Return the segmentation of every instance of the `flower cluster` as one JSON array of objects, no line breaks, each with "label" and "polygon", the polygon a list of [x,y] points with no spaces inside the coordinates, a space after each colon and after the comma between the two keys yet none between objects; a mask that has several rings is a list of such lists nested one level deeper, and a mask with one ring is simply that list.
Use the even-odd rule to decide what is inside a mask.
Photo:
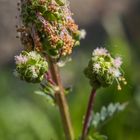
[{"label": "flower cluster", "polygon": [[15,72],[16,76],[20,78],[21,80],[25,80],[25,81],[34,83],[38,83],[43,80],[44,76],[44,74],[48,69],[48,63],[46,61],[41,55],[34,51],[29,52],[23,51],[22,52],[20,55],[16,56],[15,55],[16,68]]},{"label": "flower cluster", "polygon": [[91,60],[89,62],[88,67],[84,70],[86,77],[88,77],[90,79],[90,83],[93,87],[97,88],[102,87],[106,87],[112,84],[115,79],[118,85],[118,90],[121,90],[120,82],[124,82],[122,83],[126,84],[126,81],[122,74],[121,69],[122,61],[120,57],[113,58],[108,51],[104,48],[98,48],[93,51]]},{"label": "flower cluster", "polygon": [[84,37],[85,33],[78,30],[78,26],[76,25],[74,20],[73,20],[71,11],[69,9],[69,4],[67,1],[61,0],[21,0],[21,1],[18,5],[22,8],[18,9],[21,10],[21,16],[23,24],[21,27],[17,27],[17,31],[20,32],[21,36],[20,36],[22,43],[28,51],[29,50],[36,50],[36,51],[45,53],[54,58],[59,58],[62,56],[66,56],[71,54],[74,46],[79,45],[79,40],[83,37]]}]

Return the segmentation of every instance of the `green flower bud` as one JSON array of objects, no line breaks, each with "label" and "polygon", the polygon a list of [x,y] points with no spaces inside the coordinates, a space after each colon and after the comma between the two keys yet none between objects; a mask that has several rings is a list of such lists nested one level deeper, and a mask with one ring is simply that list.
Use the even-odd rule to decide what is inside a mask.
[{"label": "green flower bud", "polygon": [[24,51],[23,50],[19,56],[15,56],[16,65],[16,69],[15,72],[18,77],[22,80],[24,80],[28,82],[34,83],[38,83],[42,81],[44,77],[44,74],[47,72],[48,68],[48,63],[46,61],[41,55],[34,51],[28,52]]},{"label": "green flower bud", "polygon": [[91,59],[89,62],[88,67],[86,68],[84,72],[87,78],[89,78],[91,86],[95,88],[103,87],[107,87],[111,85],[112,85],[113,81],[116,80],[118,85],[118,89],[120,90],[121,89],[120,85],[120,81],[121,81],[125,84],[126,82],[124,78],[123,77],[121,70],[120,71],[121,67],[122,61],[120,57],[114,58],[112,57],[106,49],[102,48],[98,48],[93,51]]}]

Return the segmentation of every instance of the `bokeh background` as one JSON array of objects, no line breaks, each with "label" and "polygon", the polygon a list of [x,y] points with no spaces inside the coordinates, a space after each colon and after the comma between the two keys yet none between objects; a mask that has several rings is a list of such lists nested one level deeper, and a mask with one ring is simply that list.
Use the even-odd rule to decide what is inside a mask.
[{"label": "bokeh background", "polygon": [[[88,80],[84,77],[83,70],[86,66],[91,55],[92,50],[97,47],[104,47],[110,50],[114,54],[122,56],[124,62],[123,67],[128,84],[120,91],[117,90],[116,85],[108,88],[99,90],[95,102],[95,111],[99,111],[102,105],[107,105],[111,102],[130,102],[126,109],[126,110],[118,114],[112,119],[103,125],[99,130],[103,134],[107,135],[109,140],[136,140],[140,139],[140,1],[138,0],[71,0],[71,8],[74,14],[74,17],[80,28],[84,28],[87,32],[86,39],[81,41],[81,45],[75,49],[72,57],[73,61],[67,64],[61,71],[63,82],[65,86],[72,86],[73,90],[67,97],[69,103],[72,120],[75,131],[75,135],[78,137],[81,132],[83,116],[85,112],[89,95],[91,89],[89,85]],[[18,54],[22,48],[20,42],[16,37],[16,32],[15,25],[19,23],[15,18],[18,13],[16,4],[18,0],[0,0],[0,140],[63,140],[64,138],[63,128],[57,107],[53,107],[45,101],[46,100],[38,95],[34,94],[34,90],[38,89],[39,85],[29,84],[17,79],[13,76],[13,71],[15,67],[14,60],[14,55]]]}]

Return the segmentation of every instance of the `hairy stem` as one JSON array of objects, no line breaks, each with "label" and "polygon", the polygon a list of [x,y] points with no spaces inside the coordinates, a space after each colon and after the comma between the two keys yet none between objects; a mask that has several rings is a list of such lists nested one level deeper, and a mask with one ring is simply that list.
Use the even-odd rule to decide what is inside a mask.
[{"label": "hairy stem", "polygon": [[84,121],[82,133],[81,140],[85,140],[89,130],[90,123],[92,118],[93,108],[94,102],[94,98],[96,94],[96,90],[94,89],[93,89],[90,96],[87,109],[86,115]]},{"label": "hairy stem", "polygon": [[72,126],[70,117],[68,105],[64,94],[64,90],[61,80],[59,71],[58,67],[54,61],[50,58],[47,59],[49,59],[50,67],[50,73],[51,71],[52,78],[55,83],[59,88],[59,89],[55,94],[56,101],[58,105],[61,115],[64,128],[66,139],[67,140],[74,140],[74,135]]}]

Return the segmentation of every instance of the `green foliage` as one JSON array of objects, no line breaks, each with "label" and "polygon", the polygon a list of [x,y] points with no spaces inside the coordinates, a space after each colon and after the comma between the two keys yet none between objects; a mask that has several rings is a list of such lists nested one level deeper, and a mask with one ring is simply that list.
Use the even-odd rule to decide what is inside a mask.
[{"label": "green foliage", "polygon": [[98,133],[95,132],[93,135],[94,136],[90,136],[86,139],[89,140],[107,140],[107,137]]},{"label": "green foliage", "polygon": [[114,103],[116,104],[110,103],[107,107],[103,106],[100,112],[98,112],[94,114],[92,119],[91,126],[93,126],[95,128],[99,127],[100,124],[103,123],[103,122],[111,117],[116,113],[122,111],[126,108],[127,104],[128,103],[119,104],[121,103]]},{"label": "green foliage", "polygon": [[3,140],[47,140],[45,139],[53,140],[57,140],[57,136],[55,135],[55,131],[53,127],[52,126],[47,114],[46,113],[42,111],[32,103],[24,100],[25,99],[18,99],[18,101],[14,100],[11,98],[5,98],[7,99],[2,99],[4,100],[0,102],[0,139]]},{"label": "green foliage", "polygon": [[46,101],[53,106],[55,105],[55,101],[54,97],[50,94],[48,94],[50,93],[46,94],[42,91],[38,91],[40,90],[34,92],[34,93],[41,96],[45,97]]}]

